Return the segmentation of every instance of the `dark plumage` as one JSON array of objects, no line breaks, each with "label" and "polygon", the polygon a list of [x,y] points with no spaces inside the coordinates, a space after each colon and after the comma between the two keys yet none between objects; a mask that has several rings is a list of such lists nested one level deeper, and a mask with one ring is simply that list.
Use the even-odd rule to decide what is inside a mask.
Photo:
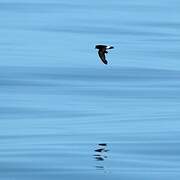
[{"label": "dark plumage", "polygon": [[113,46],[101,45],[96,45],[95,48],[99,50],[98,53],[98,54],[100,58],[104,64],[107,64],[108,62],[106,59],[105,54],[109,52],[106,51],[109,49],[113,49],[114,47]]}]

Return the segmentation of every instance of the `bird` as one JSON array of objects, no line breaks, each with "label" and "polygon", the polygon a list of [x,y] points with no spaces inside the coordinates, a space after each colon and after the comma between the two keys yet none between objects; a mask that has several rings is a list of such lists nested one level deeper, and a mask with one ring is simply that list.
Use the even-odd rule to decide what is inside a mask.
[{"label": "bird", "polygon": [[108,45],[110,46],[104,45],[97,45],[96,44],[95,49],[98,49],[98,54],[103,63],[107,65],[108,63],[108,61],[106,59],[105,54],[109,52],[106,50],[112,49],[115,47]]}]

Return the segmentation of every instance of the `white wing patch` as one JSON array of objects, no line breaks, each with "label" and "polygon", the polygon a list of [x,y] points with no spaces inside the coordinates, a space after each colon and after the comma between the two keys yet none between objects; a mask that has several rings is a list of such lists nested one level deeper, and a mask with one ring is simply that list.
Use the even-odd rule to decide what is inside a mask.
[{"label": "white wing patch", "polygon": [[109,49],[113,46],[107,46],[106,49]]}]

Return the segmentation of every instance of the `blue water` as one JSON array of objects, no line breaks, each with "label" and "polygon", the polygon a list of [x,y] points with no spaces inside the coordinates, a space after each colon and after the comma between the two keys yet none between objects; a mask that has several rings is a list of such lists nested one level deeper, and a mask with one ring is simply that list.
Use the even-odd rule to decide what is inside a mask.
[{"label": "blue water", "polygon": [[[92,179],[97,180],[101,179],[108,180],[180,180],[180,174],[180,58],[180,0],[157,0],[152,1],[136,0],[119,1],[115,0],[108,1],[98,0],[87,1],[81,0],[74,1],[60,0],[28,0],[23,2],[19,0],[0,0],[0,148],[0,180],[53,180]],[[99,60],[97,52],[94,48],[96,44],[109,44],[115,47],[107,55],[109,65],[105,65]]]}]

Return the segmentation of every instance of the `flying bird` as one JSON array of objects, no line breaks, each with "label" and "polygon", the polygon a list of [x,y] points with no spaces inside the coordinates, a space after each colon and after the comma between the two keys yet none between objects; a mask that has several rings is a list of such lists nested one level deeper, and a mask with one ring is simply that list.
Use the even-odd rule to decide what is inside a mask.
[{"label": "flying bird", "polygon": [[101,45],[96,45],[95,48],[99,50],[98,53],[98,54],[100,58],[104,64],[107,64],[108,62],[106,59],[105,54],[109,52],[107,50],[115,48],[113,46]]}]

